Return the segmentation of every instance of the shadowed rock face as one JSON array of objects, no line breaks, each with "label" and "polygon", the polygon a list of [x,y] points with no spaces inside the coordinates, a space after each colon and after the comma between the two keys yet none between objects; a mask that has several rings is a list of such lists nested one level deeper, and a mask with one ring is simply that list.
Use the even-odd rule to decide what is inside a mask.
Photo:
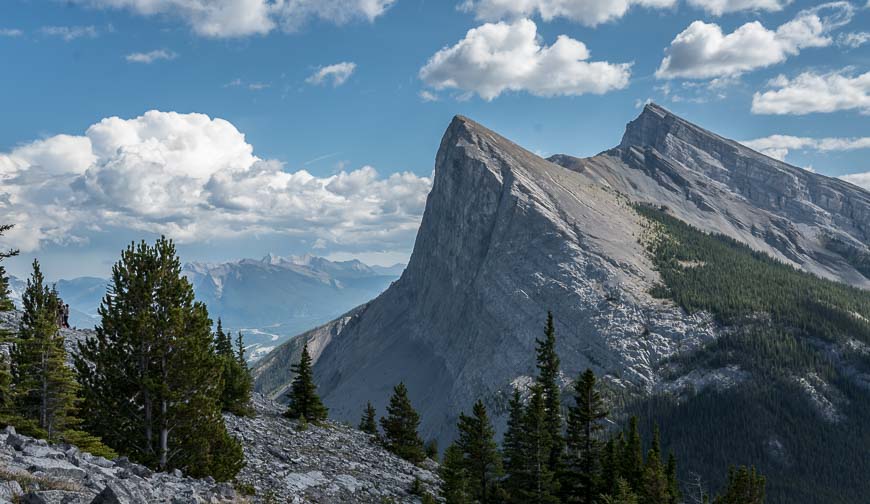
[{"label": "shadowed rock face", "polygon": [[[502,429],[508,390],[534,374],[534,342],[542,333],[547,309],[555,313],[561,364],[567,380],[589,366],[615,384],[649,391],[665,389],[655,370],[662,358],[693,349],[717,336],[719,329],[705,314],[689,315],[646,294],[659,278],[638,242],[645,224],[628,203],[638,201],[668,206],[673,215],[703,229],[723,233],[816,274],[868,288],[870,281],[855,268],[855,257],[867,252],[870,195],[857,187],[791,167],[691,124],[652,104],[628,126],[620,146],[589,159],[560,155],[546,161],[466,118],[456,117],[446,132],[436,158],[435,177],[410,263],[400,280],[372,302],[278,349],[254,372],[270,378],[257,381],[260,391],[274,394],[290,381],[289,362],[305,341],[318,350],[315,372],[320,391],[333,417],[355,422],[369,399],[382,413],[393,385],[404,380],[422,417],[422,435],[445,441],[454,437],[456,416],[482,397]],[[699,374],[692,379],[700,385],[719,378]]]}]

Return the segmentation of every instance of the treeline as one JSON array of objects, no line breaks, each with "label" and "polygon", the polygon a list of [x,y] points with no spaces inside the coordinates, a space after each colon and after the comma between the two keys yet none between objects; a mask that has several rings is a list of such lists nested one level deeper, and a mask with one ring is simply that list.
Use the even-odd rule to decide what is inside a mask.
[{"label": "treeline", "polygon": [[[128,247],[112,270],[112,281],[99,309],[100,322],[93,337],[78,343],[78,353],[68,356],[56,316],[60,300],[55,290],[47,285],[36,260],[22,300],[23,312],[17,335],[4,335],[11,348],[9,359],[0,365],[0,424],[13,425],[23,433],[56,442],[67,442],[95,454],[114,457],[117,452],[160,471],[179,469],[194,477],[211,476],[219,480],[232,480],[244,463],[241,446],[225,429],[221,412],[248,415],[252,383],[239,334],[234,344],[219,322],[215,334],[205,304],[195,301],[192,287],[182,274],[173,243],[162,237],[152,247],[144,242]],[[9,309],[8,290],[0,289],[0,303]],[[3,275],[0,288],[8,283]],[[71,356],[75,368],[67,365]]]},{"label": "treeline", "polygon": [[[458,438],[445,450],[439,471],[442,479],[441,496],[447,504],[526,503],[552,504],[569,503],[596,504],[675,504],[686,502],[725,504],[763,504],[765,497],[765,479],[752,468],[742,467],[729,469],[727,485],[720,495],[712,499],[703,491],[684,496],[677,473],[677,460],[672,453],[665,457],[656,427],[650,439],[642,440],[637,417],[632,417],[624,431],[614,432],[608,410],[593,371],[587,370],[573,382],[573,404],[564,415],[559,383],[560,367],[552,314],[548,314],[544,337],[536,343],[537,379],[524,400],[519,390],[515,390],[511,401],[507,428],[500,447],[485,405],[478,399],[470,414],[461,414],[457,426]],[[375,408],[368,402],[358,427],[396,455],[416,464],[439,455],[434,443],[425,444],[418,432],[420,417],[413,407],[404,384],[400,382],[394,389],[387,408],[387,415],[378,422]],[[299,364],[295,365],[286,416],[297,420],[320,422],[327,418],[327,411],[317,395],[311,371],[311,358],[305,345]],[[420,492],[423,502],[434,502],[433,496]]]},{"label": "treeline", "polygon": [[[730,390],[718,391],[711,387],[677,402],[666,398],[644,398],[628,409],[640,416],[643,427],[658,421],[670,426],[662,440],[675,449],[679,460],[691,460],[694,471],[713,484],[722,480],[719,470],[724,459],[756,464],[771,478],[768,488],[768,501],[836,504],[862,501],[870,491],[867,475],[870,465],[865,453],[870,439],[864,420],[870,413],[867,390],[855,377],[870,370],[870,358],[863,349],[870,343],[870,292],[805,273],[725,236],[705,233],[671,216],[663,208],[640,205],[635,209],[648,220],[647,233],[642,239],[663,281],[653,293],[672,300],[689,312],[707,311],[727,329],[720,337],[695,351],[678,355],[663,365],[664,378],[675,378],[689,370],[734,369],[741,373]],[[802,380],[831,401],[829,410],[823,411],[812,401]],[[710,445],[706,440],[738,438],[744,442]],[[818,464],[806,464],[807,460],[824,461]]]}]

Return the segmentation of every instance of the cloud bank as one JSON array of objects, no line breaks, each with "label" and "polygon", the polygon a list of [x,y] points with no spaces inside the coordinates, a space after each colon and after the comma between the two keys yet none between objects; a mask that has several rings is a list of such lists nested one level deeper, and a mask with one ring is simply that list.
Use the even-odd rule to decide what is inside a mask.
[{"label": "cloud bank", "polygon": [[276,29],[287,31],[296,31],[306,23],[315,19],[340,25],[357,20],[372,21],[386,12],[397,0],[71,0],[80,4],[98,8],[124,9],[142,16],[168,16],[176,18],[187,24],[196,34],[207,37],[222,38],[242,37],[254,35],[264,35]]},{"label": "cloud bank", "polygon": [[302,170],[290,172],[278,161],[258,158],[242,133],[227,121],[198,114],[152,111],[133,119],[107,118],[89,127],[83,136],[57,135],[20,146],[7,153],[0,153],[0,207],[4,220],[17,225],[9,236],[12,245],[31,252],[47,242],[62,244],[86,242],[95,232],[116,229],[165,234],[183,243],[275,233],[304,241],[330,244],[333,250],[384,250],[405,248],[413,241],[432,180],[406,172],[382,177],[370,166],[321,178]]},{"label": "cloud bank", "polygon": [[762,92],[756,92],[753,96],[751,111],[756,114],[793,115],[803,115],[813,113],[827,113],[845,110],[856,110],[864,114],[870,114],[870,71],[859,75],[855,75],[848,69],[826,74],[819,74],[811,71],[802,73],[791,79],[782,74],[768,83],[769,90]]}]

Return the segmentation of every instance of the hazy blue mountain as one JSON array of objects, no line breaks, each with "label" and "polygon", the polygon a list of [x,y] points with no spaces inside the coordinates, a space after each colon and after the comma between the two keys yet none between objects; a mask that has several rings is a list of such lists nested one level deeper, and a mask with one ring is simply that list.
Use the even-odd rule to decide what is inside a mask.
[{"label": "hazy blue mountain", "polygon": [[[226,328],[243,331],[252,358],[261,356],[293,335],[300,333],[329,321],[350,309],[376,297],[401,275],[405,265],[399,264],[387,267],[367,265],[357,260],[331,261],[317,256],[283,257],[270,254],[261,259],[247,259],[219,264],[189,263],[183,267],[183,272],[193,285],[198,299],[206,303],[213,319],[221,318]],[[92,328],[98,321],[97,310],[106,292],[108,280],[94,277],[80,277],[55,283],[61,298],[71,306],[70,325],[81,328]],[[20,305],[20,297],[25,285],[24,280],[11,276],[13,300]]]}]

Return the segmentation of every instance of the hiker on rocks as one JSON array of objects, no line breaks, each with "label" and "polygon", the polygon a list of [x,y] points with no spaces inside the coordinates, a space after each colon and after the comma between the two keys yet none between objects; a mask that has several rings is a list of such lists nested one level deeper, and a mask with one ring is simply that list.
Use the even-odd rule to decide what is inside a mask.
[{"label": "hiker on rocks", "polygon": [[69,321],[69,317],[70,311],[69,304],[64,304],[62,310],[62,327],[66,328],[70,328]]}]

